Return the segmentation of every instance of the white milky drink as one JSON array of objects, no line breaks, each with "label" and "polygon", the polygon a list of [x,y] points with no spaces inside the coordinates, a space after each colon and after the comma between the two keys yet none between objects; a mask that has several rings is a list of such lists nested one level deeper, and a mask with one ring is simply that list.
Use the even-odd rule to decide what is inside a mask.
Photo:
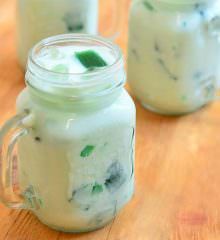
[{"label": "white milky drink", "polygon": [[25,114],[21,125],[28,131],[18,140],[19,178],[20,186],[25,205],[45,224],[55,229],[68,232],[83,232],[97,229],[105,225],[113,219],[121,208],[132,198],[134,187],[134,152],[135,130],[135,106],[129,95],[123,88],[125,77],[122,57],[118,48],[102,39],[85,35],[63,35],[45,40],[37,45],[30,54],[26,78],[27,88],[22,91],[17,100],[17,110],[19,114]]},{"label": "white milky drink", "polygon": [[133,91],[136,96],[146,108],[164,114],[182,114],[194,111],[206,104],[212,99],[217,83],[217,73],[220,60],[220,47],[217,36],[219,29],[219,15],[220,9],[218,1],[176,1],[154,0],[150,1],[144,0],[134,0],[131,7],[129,26],[128,72],[128,80]]}]

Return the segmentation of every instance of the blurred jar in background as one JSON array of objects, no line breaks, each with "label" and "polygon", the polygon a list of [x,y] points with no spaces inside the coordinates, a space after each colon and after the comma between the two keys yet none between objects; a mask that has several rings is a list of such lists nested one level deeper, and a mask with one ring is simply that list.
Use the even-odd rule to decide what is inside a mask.
[{"label": "blurred jar in background", "polygon": [[[83,33],[107,35],[113,37],[117,35],[120,23],[120,13],[122,0],[113,0],[109,1],[103,0],[17,0],[17,40],[18,56],[20,64],[24,67],[26,66],[28,51],[39,41],[47,37],[60,34],[71,33]],[[101,32],[99,32],[99,22],[102,26]],[[104,10],[101,15],[99,11],[99,8]],[[103,16],[99,19],[99,15]],[[106,21],[102,23],[104,19]]]},{"label": "blurred jar in background", "polygon": [[169,115],[178,115],[193,112],[213,100],[214,95],[218,84],[218,71],[220,59],[220,46],[218,37],[220,32],[220,9],[219,0],[133,0],[130,13],[129,32],[128,73],[128,80],[134,93],[144,107],[158,113]]}]

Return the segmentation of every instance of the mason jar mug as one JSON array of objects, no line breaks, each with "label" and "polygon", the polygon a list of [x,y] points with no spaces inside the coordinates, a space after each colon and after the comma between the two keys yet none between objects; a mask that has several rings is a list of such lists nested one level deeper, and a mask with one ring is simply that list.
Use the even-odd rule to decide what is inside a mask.
[{"label": "mason jar mug", "polygon": [[[9,207],[31,210],[43,223],[54,229],[69,232],[83,232],[97,229],[105,225],[113,219],[121,208],[130,200],[133,194],[134,176],[135,109],[133,101],[123,87],[125,82],[124,62],[119,48],[111,43],[101,38],[88,35],[76,35],[68,34],[49,38],[39,43],[34,47],[29,56],[26,78],[26,87],[17,98],[17,115],[7,122],[0,131],[0,145],[1,149],[0,196],[2,202]],[[12,172],[14,163],[13,159],[15,146],[17,146],[18,158],[18,189],[13,186]]]},{"label": "mason jar mug", "polygon": [[[27,58],[29,49],[33,47],[37,42],[45,38],[59,34],[74,33],[78,33],[99,34],[107,36],[116,36],[120,27],[121,11],[123,6],[123,0],[113,0],[109,1],[103,0],[33,0],[17,0],[17,47],[19,62],[24,67],[26,66]],[[101,27],[99,30],[99,21]],[[99,9],[103,9],[100,13]]]},{"label": "mason jar mug", "polygon": [[182,0],[178,1],[174,0],[133,0],[130,13],[129,30],[128,67],[128,80],[133,92],[140,101],[144,107],[158,113],[170,115],[178,115],[192,112],[200,108],[208,103],[213,99],[216,88],[218,84],[218,71],[220,60],[219,32],[220,28],[220,5],[218,0]]}]

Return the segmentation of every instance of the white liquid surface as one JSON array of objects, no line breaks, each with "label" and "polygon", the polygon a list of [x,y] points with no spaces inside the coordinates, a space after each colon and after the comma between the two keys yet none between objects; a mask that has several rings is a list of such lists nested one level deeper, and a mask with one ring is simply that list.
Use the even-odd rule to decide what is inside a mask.
[{"label": "white liquid surface", "polygon": [[[115,58],[112,54],[107,48],[103,47],[87,46],[89,47],[81,46],[65,46],[61,47],[61,46],[54,48],[53,46],[47,48],[40,52],[36,58],[36,62],[40,65],[48,70],[51,70],[55,72],[62,72],[63,69],[65,73],[84,73],[88,71],[88,70],[80,61],[76,56],[76,53],[83,52],[91,50],[100,56],[107,64],[107,65],[111,65],[115,62]],[[59,71],[59,66],[61,66],[61,71]]]}]

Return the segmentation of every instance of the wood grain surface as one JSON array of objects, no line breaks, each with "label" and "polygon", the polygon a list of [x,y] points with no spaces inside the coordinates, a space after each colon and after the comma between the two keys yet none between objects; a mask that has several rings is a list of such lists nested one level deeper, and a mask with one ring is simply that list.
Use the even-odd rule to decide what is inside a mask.
[{"label": "wood grain surface", "polygon": [[[41,224],[31,213],[26,211],[11,210],[0,204],[0,240],[72,240],[76,239],[83,240],[220,240],[220,234],[220,115],[220,104],[216,102],[193,114],[177,118],[162,117],[143,109],[137,101],[137,131],[136,154],[136,190],[134,198],[128,205],[115,219],[110,225],[98,231],[86,234],[66,234],[54,231]],[[0,124],[14,114],[16,96],[24,86],[24,74],[17,64],[15,40],[15,0],[0,0]],[[125,0],[123,29],[118,42],[125,52],[127,40],[127,16],[129,1]]]}]

